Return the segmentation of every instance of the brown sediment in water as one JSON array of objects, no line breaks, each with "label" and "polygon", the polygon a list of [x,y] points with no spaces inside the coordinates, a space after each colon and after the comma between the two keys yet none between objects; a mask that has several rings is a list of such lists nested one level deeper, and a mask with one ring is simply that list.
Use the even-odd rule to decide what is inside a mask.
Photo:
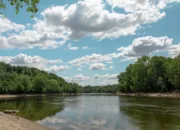
[{"label": "brown sediment in water", "polygon": [[180,98],[180,93],[117,93],[117,95],[124,96],[135,96],[150,97],[161,97],[164,98],[162,97],[167,98]]},{"label": "brown sediment in water", "polygon": [[30,121],[26,119],[12,115],[7,114],[0,112],[0,130],[53,130],[49,128],[47,128],[36,123],[32,121]]}]

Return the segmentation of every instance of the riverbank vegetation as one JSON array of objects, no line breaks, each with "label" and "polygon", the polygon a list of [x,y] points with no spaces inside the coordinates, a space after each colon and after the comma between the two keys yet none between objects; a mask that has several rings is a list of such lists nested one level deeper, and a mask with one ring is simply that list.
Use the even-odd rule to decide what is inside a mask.
[{"label": "riverbank vegetation", "polygon": [[135,63],[131,64],[127,67],[125,72],[120,73],[118,76],[118,85],[96,86],[87,86],[83,87],[75,83],[68,83],[62,78],[54,74],[34,68],[23,67],[17,66],[13,66],[0,62],[0,94],[38,94],[44,93],[48,94],[48,93],[52,94],[73,93],[115,93],[119,91],[123,93],[146,93],[169,92],[180,92],[180,55],[174,58],[158,56],[150,57],[144,56],[138,59]]},{"label": "riverbank vegetation", "polygon": [[108,85],[104,86],[86,86],[82,88],[84,89],[82,89],[84,93],[116,93],[118,90],[118,86],[116,85]]},{"label": "riverbank vegetation", "polygon": [[45,72],[35,68],[22,67],[18,66],[13,66],[1,62],[0,65],[0,94],[8,94],[35,93],[74,93],[81,92],[81,86],[75,83],[68,83],[62,78],[54,74]]},{"label": "riverbank vegetation", "polygon": [[138,59],[134,64],[130,64],[126,69],[126,71],[119,74],[118,77],[119,84],[118,84],[120,92],[127,93],[140,93],[140,92],[144,93],[148,93],[167,92],[176,92],[180,91],[180,54],[178,57],[172,58],[159,56],[155,56],[151,57],[143,56],[144,57]]}]

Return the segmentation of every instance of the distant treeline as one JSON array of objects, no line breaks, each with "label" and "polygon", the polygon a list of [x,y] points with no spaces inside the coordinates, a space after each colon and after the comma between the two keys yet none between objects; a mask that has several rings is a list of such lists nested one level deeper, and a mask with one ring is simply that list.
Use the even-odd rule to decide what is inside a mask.
[{"label": "distant treeline", "polygon": [[118,90],[118,85],[108,85],[104,86],[87,86],[83,87],[83,92],[86,93],[116,93]]},{"label": "distant treeline", "polygon": [[173,58],[158,56],[154,56],[150,58],[151,57],[144,56],[140,58],[133,64],[131,64],[127,67],[125,72],[121,73],[118,75],[118,79],[119,83],[118,85],[121,92],[131,93],[144,92],[144,93],[151,92],[175,92],[180,91],[180,55],[174,58]]},{"label": "distant treeline", "polygon": [[62,78],[57,76],[57,75],[45,72],[35,68],[22,67],[18,66],[11,66],[11,65],[0,62],[0,94],[6,94],[33,93],[75,93],[82,92],[82,87],[75,83],[68,83]]}]

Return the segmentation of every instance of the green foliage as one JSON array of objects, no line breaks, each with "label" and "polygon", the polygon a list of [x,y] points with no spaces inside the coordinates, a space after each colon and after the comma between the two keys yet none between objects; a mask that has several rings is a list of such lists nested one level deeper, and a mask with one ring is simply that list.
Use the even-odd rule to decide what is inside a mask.
[{"label": "green foliage", "polygon": [[83,87],[75,83],[68,83],[62,78],[54,74],[39,70],[35,68],[22,67],[18,66],[11,66],[11,65],[0,62],[0,94],[7,94],[26,93],[47,93],[51,94],[56,93],[54,94],[69,93],[83,93],[81,92],[88,93],[113,93],[117,92],[117,87],[116,85],[98,86],[89,86]]},{"label": "green foliage", "polygon": [[87,86],[83,87],[83,92],[86,93],[116,93],[117,91],[117,85],[108,85],[104,86]]},{"label": "green foliage", "polygon": [[5,2],[2,0],[0,0],[0,12],[1,14],[3,9],[4,11],[7,7],[7,3],[11,4],[10,5],[15,7],[16,14],[18,14],[20,9],[24,7],[24,6],[26,7],[26,11],[34,14],[30,17],[33,17],[36,12],[38,11],[37,4],[38,4],[40,0],[9,0],[6,2]]},{"label": "green foliage", "polygon": [[130,64],[126,69],[126,71],[119,74],[118,77],[118,85],[96,86],[88,86],[82,87],[75,83],[68,83],[62,78],[54,74],[49,73],[33,68],[14,66],[0,62],[0,94],[23,93],[57,93],[55,94],[64,93],[83,93],[81,92],[88,93],[115,93],[119,90],[121,92],[129,93],[144,92],[144,93],[151,92],[167,92],[180,91],[180,55],[174,58],[168,58],[160,56],[156,56],[152,57],[142,56],[144,57],[138,59],[134,64]]},{"label": "green foliage", "polygon": [[18,66],[11,66],[11,65],[0,62],[0,94],[7,94],[26,93],[57,93],[55,94],[64,93],[77,93],[82,92],[81,86],[78,86],[80,85],[73,83],[75,84],[68,83],[62,78],[54,74],[48,73],[44,71],[39,70],[35,68],[22,67]]},{"label": "green foliage", "polygon": [[121,92],[129,93],[134,92],[132,93],[141,92],[162,92],[179,91],[180,89],[180,56],[178,56],[174,58],[168,58],[160,56],[156,56],[152,57],[142,56],[144,57],[139,58],[135,63],[130,65],[126,68],[126,72],[120,73],[120,75],[118,75],[118,79],[119,83],[118,85]]}]

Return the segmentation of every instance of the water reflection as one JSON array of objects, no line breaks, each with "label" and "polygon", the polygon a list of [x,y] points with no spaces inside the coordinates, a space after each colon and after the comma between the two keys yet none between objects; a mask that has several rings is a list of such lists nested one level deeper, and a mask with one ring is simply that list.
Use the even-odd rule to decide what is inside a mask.
[{"label": "water reflection", "polygon": [[120,110],[120,111],[131,118],[132,118],[132,121],[135,122],[136,125],[139,126],[139,130],[179,130],[180,128],[180,103],[179,99],[153,98],[148,98],[130,97],[121,97],[120,103],[121,101]]},{"label": "water reflection", "polygon": [[0,100],[0,110],[11,109],[16,109],[20,110],[19,115],[28,119],[34,120],[43,125],[52,128],[56,130],[180,130],[180,99],[149,98],[133,97],[125,97],[102,95],[85,95],[83,96],[78,96],[56,97],[45,97],[18,99],[4,100]]},{"label": "water reflection", "polygon": [[75,98],[73,97],[69,97],[63,100],[65,105],[64,110],[58,113],[54,116],[45,118],[45,119],[39,121],[37,122],[41,124],[57,130],[138,130],[138,127],[137,127],[132,123],[131,122],[127,116],[119,112],[119,97],[117,96],[98,96],[92,95],[94,96],[80,96]]},{"label": "water reflection", "polygon": [[17,98],[2,100],[0,100],[0,111],[3,111],[9,109],[15,110],[19,110],[19,113],[17,115],[25,118],[31,120],[35,121],[44,119],[45,117],[54,115],[58,112],[62,111],[64,107],[63,100],[64,99],[60,100],[57,101],[56,98],[48,97],[33,97],[29,98]]}]

